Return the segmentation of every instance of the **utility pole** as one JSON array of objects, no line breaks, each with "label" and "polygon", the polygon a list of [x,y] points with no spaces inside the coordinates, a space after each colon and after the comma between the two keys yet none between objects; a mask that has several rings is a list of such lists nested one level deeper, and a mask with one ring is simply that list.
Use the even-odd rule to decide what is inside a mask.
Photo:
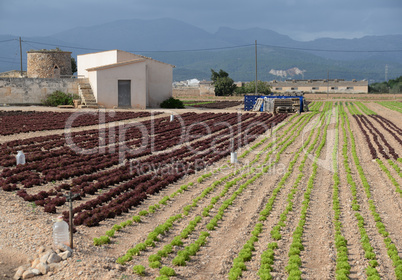
[{"label": "utility pole", "polygon": [[329,69],[327,72],[327,100],[329,97]]},{"label": "utility pole", "polygon": [[23,72],[22,57],[22,50],[21,37],[19,37],[20,54],[20,73],[21,77],[23,76]]},{"label": "utility pole", "polygon": [[79,194],[74,194],[74,196],[70,190],[69,193],[64,195],[66,197],[66,201],[69,202],[69,229],[70,247],[72,249],[74,249],[73,240],[73,204],[73,200],[79,196]]},{"label": "utility pole", "polygon": [[388,80],[388,64],[386,64],[385,67],[385,82],[389,81]]},{"label": "utility pole", "polygon": [[255,40],[255,95],[257,95],[257,80],[258,82],[257,77],[257,40]]}]

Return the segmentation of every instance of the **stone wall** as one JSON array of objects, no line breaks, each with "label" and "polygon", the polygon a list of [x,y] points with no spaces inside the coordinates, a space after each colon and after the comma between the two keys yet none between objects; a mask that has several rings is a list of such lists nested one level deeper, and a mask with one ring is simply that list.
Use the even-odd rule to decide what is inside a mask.
[{"label": "stone wall", "polygon": [[46,51],[31,51],[27,52],[27,74],[29,78],[59,78],[65,76],[72,76],[71,57],[71,52],[57,51]]},{"label": "stone wall", "polygon": [[211,96],[215,96],[214,92],[208,91],[200,87],[198,88],[186,87],[188,88],[174,88],[173,91],[173,97],[177,98],[184,97],[197,97],[204,96],[206,97]]},{"label": "stone wall", "polygon": [[23,70],[22,75],[21,77],[21,71],[16,70],[13,70],[9,71],[0,73],[0,78],[19,78],[26,77],[27,74],[25,70],[24,72]]},{"label": "stone wall", "polygon": [[215,86],[210,83],[204,83],[206,84],[201,84],[199,85],[200,91],[200,95],[205,96],[215,96]]},{"label": "stone wall", "polygon": [[200,96],[200,92],[199,88],[173,88],[172,95],[177,98],[181,97],[190,96]]},{"label": "stone wall", "polygon": [[47,95],[52,93],[57,90],[65,92],[65,93],[78,94],[78,80],[73,78],[69,79],[51,79],[29,78],[0,78],[0,104],[40,104],[45,99]]}]

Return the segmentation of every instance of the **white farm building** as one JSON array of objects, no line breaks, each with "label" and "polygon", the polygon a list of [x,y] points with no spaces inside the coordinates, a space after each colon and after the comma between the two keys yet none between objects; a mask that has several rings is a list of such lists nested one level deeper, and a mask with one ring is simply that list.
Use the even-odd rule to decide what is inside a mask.
[{"label": "white farm building", "polygon": [[149,107],[159,107],[160,103],[172,96],[173,65],[161,62],[150,58],[119,50],[110,50],[101,52],[78,55],[77,60],[78,77],[87,79],[91,87],[96,103],[107,108],[119,107],[124,108],[136,108],[143,109]]}]

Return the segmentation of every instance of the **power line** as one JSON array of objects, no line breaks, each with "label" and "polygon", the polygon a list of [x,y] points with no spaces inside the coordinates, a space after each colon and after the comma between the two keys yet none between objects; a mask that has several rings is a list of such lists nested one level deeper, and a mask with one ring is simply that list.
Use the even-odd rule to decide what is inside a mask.
[{"label": "power line", "polygon": [[13,41],[18,41],[18,39],[7,39],[9,40],[4,40],[0,41],[0,43],[8,42]]},{"label": "power line", "polygon": [[[147,52],[145,53],[152,52],[186,52],[207,51],[220,50],[238,48],[244,47],[253,46],[253,44],[247,44],[245,45],[230,46],[224,47],[209,48],[199,49],[191,49],[171,50],[127,50],[127,52],[143,52],[141,53]],[[53,46],[68,48],[74,49],[91,50],[102,51],[106,51],[106,49],[89,48],[81,47],[69,46],[61,45],[31,41],[23,40],[23,42],[28,42],[38,44]]]},{"label": "power line", "polygon": [[0,56],[0,58],[10,59],[12,58],[8,57]]},{"label": "power line", "polygon": [[69,48],[74,49],[91,50],[101,51],[105,51],[105,49],[88,48],[79,47],[67,46],[57,44],[53,44],[40,42],[31,41],[27,40],[23,40],[22,42],[31,43],[42,45],[54,46],[59,47]]},{"label": "power line", "polygon": [[[385,53],[402,52],[402,48],[401,50],[345,50],[325,49],[305,48],[295,47],[291,47],[275,45],[263,44],[257,44],[261,46],[276,48],[307,51],[328,52],[351,53]],[[161,53],[166,52],[164,53],[175,52],[191,52],[206,51],[210,51],[230,49],[246,47],[254,46],[254,44],[244,44],[246,45],[241,45],[221,47],[210,48],[194,49],[167,50],[126,50],[129,52],[138,52],[147,53],[156,52]],[[26,40],[23,40],[23,42],[28,42],[42,45],[46,45],[66,48],[86,50],[105,51],[106,49],[93,48],[61,45],[48,43],[39,42]],[[15,38],[11,40],[16,40]]]},{"label": "power line", "polygon": [[310,51],[327,52],[337,52],[356,53],[387,53],[398,52],[402,52],[402,50],[344,50],[324,49],[320,49],[304,48],[292,47],[280,46],[272,45],[260,44],[263,46],[275,48],[289,49],[296,50]]},{"label": "power line", "polygon": [[15,60],[15,56],[14,58],[10,57],[0,57],[1,60],[2,58],[4,63],[4,60],[9,60],[10,62],[14,62]]},{"label": "power line", "polygon": [[[297,50],[306,51],[329,52],[361,53],[387,53],[402,52],[402,50],[343,50],[323,49],[303,48],[282,46],[265,44],[258,44],[256,45],[267,47],[285,49]],[[129,51],[127,52],[153,53],[161,53],[184,52],[214,51],[219,50],[241,48],[254,46],[256,44],[244,44],[246,45],[241,45],[222,47],[211,48],[195,49],[169,50],[144,50]],[[84,50],[101,51],[107,51],[104,49],[83,47],[71,46],[54,44],[28,40],[22,40],[20,41],[34,48],[37,48],[37,45],[43,45],[59,47],[74,49]],[[355,71],[343,71],[331,70],[332,73],[355,74]],[[4,63],[17,64],[17,62],[5,61],[11,59],[7,57],[0,57],[5,60],[0,60],[0,61]],[[6,40],[0,41],[0,43],[14,41],[18,41],[18,39],[10,39]],[[316,71],[312,72],[308,72],[305,74],[317,74],[322,72],[320,71]],[[377,74],[377,72],[373,72],[371,73],[368,72],[364,73],[359,73],[365,75]]]},{"label": "power line", "polygon": [[159,51],[155,50],[148,51],[144,50],[128,51],[129,52],[141,52],[145,53],[152,52],[190,52],[207,51],[211,51],[229,49],[240,48],[245,47],[254,46],[254,44],[246,44],[248,45],[243,45],[224,47],[209,48],[201,49],[193,49],[175,50],[163,50]]},{"label": "power line", "polygon": [[26,41],[22,40],[22,42],[23,42],[27,45],[33,47],[31,48],[36,48],[38,47],[33,45],[29,43],[28,42],[30,41]]},{"label": "power line", "polygon": [[0,60],[0,62],[6,63],[9,64],[19,64],[21,63],[17,62],[13,61],[15,62],[7,61]]}]

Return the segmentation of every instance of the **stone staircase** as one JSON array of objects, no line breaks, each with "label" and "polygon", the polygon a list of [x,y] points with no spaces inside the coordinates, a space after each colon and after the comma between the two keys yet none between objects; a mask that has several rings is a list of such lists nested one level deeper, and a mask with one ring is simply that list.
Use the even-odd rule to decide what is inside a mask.
[{"label": "stone staircase", "polygon": [[100,107],[97,103],[90,84],[88,78],[81,78],[77,81],[79,81],[78,88],[79,94],[81,98],[81,105],[79,105],[79,108],[100,108]]}]

